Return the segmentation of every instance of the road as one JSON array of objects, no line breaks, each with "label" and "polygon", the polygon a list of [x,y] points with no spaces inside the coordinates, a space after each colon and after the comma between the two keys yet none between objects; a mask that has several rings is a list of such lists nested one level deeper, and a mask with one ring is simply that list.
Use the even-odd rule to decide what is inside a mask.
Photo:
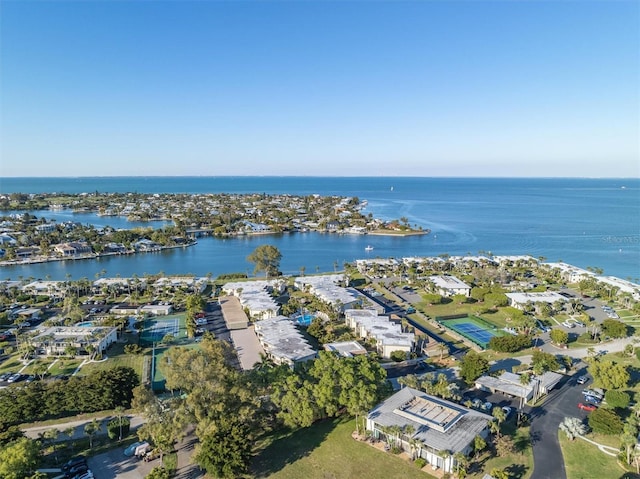
[{"label": "road", "polygon": [[[56,442],[66,441],[70,439],[79,439],[87,437],[84,431],[84,426],[92,421],[92,419],[85,419],[83,420],[69,421],[64,423],[41,426],[36,426],[23,429],[26,436],[31,438],[36,439],[47,430],[56,429],[60,432]],[[95,418],[100,422],[101,427],[97,435],[98,436],[107,434],[106,426],[107,422],[116,417],[112,415],[110,416],[99,417]],[[130,428],[133,431],[143,424],[143,419],[137,415],[127,415],[131,421]],[[72,438],[61,432],[70,427],[74,427],[74,433]]]},{"label": "road", "polygon": [[586,419],[588,413],[578,409],[577,405],[582,399],[581,391],[586,386],[577,384],[576,380],[578,376],[586,374],[586,367],[582,366],[574,376],[565,376],[556,389],[549,394],[543,405],[533,408],[531,412],[532,419],[530,432],[533,447],[534,469],[531,479],[566,479],[566,474],[563,457],[558,438],[558,431],[559,425],[565,417],[577,417],[581,419]]}]

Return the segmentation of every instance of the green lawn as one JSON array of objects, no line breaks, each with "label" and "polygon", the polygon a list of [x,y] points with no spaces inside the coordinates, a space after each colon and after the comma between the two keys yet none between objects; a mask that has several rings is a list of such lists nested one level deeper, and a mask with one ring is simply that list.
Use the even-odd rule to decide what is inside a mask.
[{"label": "green lawn", "polygon": [[520,428],[516,430],[513,421],[507,424],[503,424],[502,429],[504,433],[512,434],[516,449],[516,453],[503,457],[492,456],[486,451],[480,456],[478,460],[481,467],[481,471],[475,471],[467,476],[469,479],[480,479],[486,474],[495,469],[499,469],[506,470],[510,475],[509,477],[521,479],[528,479],[533,472],[533,453],[530,438],[530,431],[529,427]]},{"label": "green lawn", "polygon": [[84,365],[78,374],[81,375],[87,375],[94,371],[110,369],[119,366],[125,366],[130,367],[135,370],[140,377],[142,377],[144,357],[142,354],[138,355],[128,354],[124,353],[124,348],[125,344],[118,342],[110,346],[105,355],[108,359],[104,361],[92,362]]},{"label": "green lawn", "polygon": [[[596,446],[579,439],[573,441],[569,441],[564,433],[559,433],[559,438],[565,464],[567,479],[620,478],[625,474],[625,470],[618,464],[616,458],[603,453]],[[623,476],[630,479],[640,477],[634,474]]]},{"label": "green lawn", "polygon": [[309,428],[301,429],[284,436],[269,438],[269,442],[254,459],[252,471],[256,478],[289,479],[347,479],[356,478],[379,479],[427,479],[432,477],[404,459],[377,449],[368,444],[352,439],[351,434],[355,428],[354,420],[347,421],[336,419],[321,421]]}]

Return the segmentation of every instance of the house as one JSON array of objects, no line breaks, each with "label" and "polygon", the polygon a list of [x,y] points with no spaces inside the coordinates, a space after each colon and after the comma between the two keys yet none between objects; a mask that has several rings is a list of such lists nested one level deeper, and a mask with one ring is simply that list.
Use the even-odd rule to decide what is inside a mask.
[{"label": "house", "polygon": [[77,326],[69,327],[64,327],[60,326],[47,328],[41,331],[32,341],[33,345],[40,351],[48,355],[55,355],[66,354],[66,348],[71,347],[76,348],[77,351],[84,351],[88,353],[92,350],[99,353],[103,352],[112,344],[116,342],[118,329],[114,327],[81,327]]},{"label": "house", "polygon": [[401,324],[390,321],[387,316],[379,316],[375,310],[363,309],[348,309],[344,311],[345,317],[345,323],[352,328],[357,336],[364,339],[368,339],[375,344],[377,350],[380,355],[385,358],[390,358],[393,351],[403,351],[409,354],[413,349],[415,338],[415,334],[402,332],[402,328]]},{"label": "house", "polygon": [[439,276],[430,276],[429,279],[433,284],[439,294],[445,297],[448,297],[456,295],[461,295],[469,297],[471,292],[471,286],[468,285],[454,276],[448,275],[441,275]]},{"label": "house", "polygon": [[509,372],[504,372],[499,377],[486,376],[482,376],[476,379],[476,389],[487,391],[494,393],[498,392],[511,397],[519,398],[525,402],[549,393],[559,382],[563,376],[555,372],[548,371],[539,376],[531,376],[529,382],[525,384],[521,381],[522,375]]},{"label": "house", "polygon": [[413,388],[405,387],[382,402],[369,412],[366,421],[366,429],[377,439],[383,439],[406,451],[414,457],[421,457],[435,468],[451,474],[455,469],[456,463],[454,456],[458,452],[468,456],[473,452],[474,440],[476,436],[487,438],[492,416],[428,394]]},{"label": "house", "polygon": [[162,316],[171,314],[173,311],[173,306],[170,304],[148,304],[150,305],[145,305],[140,308],[140,312],[143,314],[147,314],[157,316]]},{"label": "house", "polygon": [[120,304],[114,306],[109,310],[110,314],[117,315],[136,315],[140,312],[140,307],[136,305],[126,304]]},{"label": "house", "polygon": [[552,305],[557,302],[566,302],[567,298],[559,293],[548,291],[544,292],[521,292],[505,293],[509,301],[509,304],[514,307],[522,310],[526,309],[526,304],[533,304],[536,309],[542,304],[546,303],[547,304]]},{"label": "house", "polygon": [[352,357],[358,355],[366,355],[367,353],[366,349],[356,341],[346,341],[344,342],[339,342],[329,343],[324,345],[325,350],[334,352],[344,357]]}]

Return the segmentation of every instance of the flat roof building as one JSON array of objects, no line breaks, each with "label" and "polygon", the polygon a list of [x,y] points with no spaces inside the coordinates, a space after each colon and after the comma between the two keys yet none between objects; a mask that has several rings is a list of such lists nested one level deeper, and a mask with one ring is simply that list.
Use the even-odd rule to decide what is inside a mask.
[{"label": "flat roof building", "polygon": [[[487,437],[489,424],[493,417],[458,404],[433,396],[412,388],[405,387],[375,407],[367,416],[366,427],[375,438],[382,438],[397,445],[408,452],[415,452],[435,468],[448,472],[454,471],[456,466],[455,453],[461,453],[468,456],[473,450],[473,444],[476,436]],[[395,435],[386,428],[398,426],[401,430],[414,432]],[[446,458],[438,455],[443,451],[450,451]]]}]

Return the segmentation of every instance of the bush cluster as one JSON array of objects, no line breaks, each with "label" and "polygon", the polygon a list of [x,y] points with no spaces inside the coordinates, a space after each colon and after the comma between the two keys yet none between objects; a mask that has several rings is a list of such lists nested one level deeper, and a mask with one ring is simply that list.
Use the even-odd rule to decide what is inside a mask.
[{"label": "bush cluster", "polygon": [[104,410],[113,409],[118,406],[129,407],[133,394],[133,388],[139,384],[140,380],[133,368],[119,366],[108,370],[96,371],[85,377],[74,376],[67,381],[35,381],[22,387],[10,387],[0,390],[0,421],[6,426],[46,419],[73,415]]},{"label": "bush cluster", "polygon": [[532,342],[531,337],[527,335],[519,334],[520,335],[495,336],[489,341],[488,346],[491,349],[498,352],[516,352],[531,347]]}]

